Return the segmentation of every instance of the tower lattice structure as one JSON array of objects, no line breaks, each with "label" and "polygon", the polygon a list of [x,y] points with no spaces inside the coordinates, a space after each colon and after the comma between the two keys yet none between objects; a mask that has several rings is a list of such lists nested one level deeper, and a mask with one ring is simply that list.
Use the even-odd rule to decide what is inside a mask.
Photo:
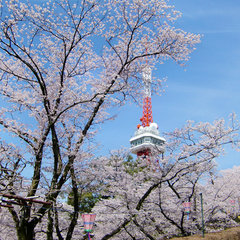
[{"label": "tower lattice structure", "polygon": [[141,122],[143,127],[150,126],[151,123],[153,123],[152,110],[151,92],[151,69],[148,67],[146,67],[142,74],[144,86],[144,90],[143,105],[143,114],[141,118],[140,119]]},{"label": "tower lattice structure", "polygon": [[141,122],[143,127],[150,126],[150,122],[151,123],[153,122],[152,111],[152,107],[151,98],[149,97],[147,97],[143,99],[143,115],[140,119]]}]

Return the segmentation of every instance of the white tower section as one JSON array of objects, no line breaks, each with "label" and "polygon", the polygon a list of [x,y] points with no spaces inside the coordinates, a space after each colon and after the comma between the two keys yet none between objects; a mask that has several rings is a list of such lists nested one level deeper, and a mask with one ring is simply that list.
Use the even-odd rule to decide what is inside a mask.
[{"label": "white tower section", "polygon": [[150,67],[147,66],[144,70],[142,74],[142,78],[144,85],[144,96],[145,94],[144,98],[148,97],[151,98],[151,81],[152,83],[151,71]]},{"label": "white tower section", "polygon": [[151,123],[150,126],[142,127],[141,125],[135,132],[135,136],[130,139],[131,148],[130,149],[133,154],[137,154],[139,156],[143,155],[148,156],[153,154],[153,152],[156,152],[157,154],[166,152],[165,151],[165,142],[166,140],[162,137],[160,135],[158,129],[158,125],[155,123]]}]

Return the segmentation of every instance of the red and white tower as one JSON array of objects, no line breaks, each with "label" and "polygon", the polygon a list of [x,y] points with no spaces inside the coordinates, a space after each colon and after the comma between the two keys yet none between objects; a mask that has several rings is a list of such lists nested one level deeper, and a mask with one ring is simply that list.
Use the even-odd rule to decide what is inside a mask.
[{"label": "red and white tower", "polygon": [[143,108],[143,114],[140,120],[143,123],[137,125],[137,129],[135,133],[135,136],[130,139],[131,149],[130,149],[132,153],[137,154],[137,156],[150,156],[153,154],[154,150],[158,153],[164,153],[165,149],[164,145],[166,140],[162,137],[160,137],[157,124],[153,122],[152,112],[151,93],[151,71],[150,67],[146,67],[142,74],[142,77],[144,85]]}]

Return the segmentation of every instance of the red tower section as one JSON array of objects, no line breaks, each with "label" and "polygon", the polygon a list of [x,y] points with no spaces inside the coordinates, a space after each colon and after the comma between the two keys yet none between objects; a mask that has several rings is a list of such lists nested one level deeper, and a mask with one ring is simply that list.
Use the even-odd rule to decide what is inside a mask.
[{"label": "red tower section", "polygon": [[151,97],[145,97],[143,100],[143,115],[140,119],[141,122],[143,127],[150,126],[150,123],[154,122],[153,121],[152,112],[152,108]]}]

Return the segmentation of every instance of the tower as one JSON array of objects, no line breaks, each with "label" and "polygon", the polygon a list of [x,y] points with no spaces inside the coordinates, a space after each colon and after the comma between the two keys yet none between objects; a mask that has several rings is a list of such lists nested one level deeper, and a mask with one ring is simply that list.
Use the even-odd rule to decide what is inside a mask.
[{"label": "tower", "polygon": [[131,146],[130,151],[138,156],[151,156],[153,153],[154,149],[159,153],[163,154],[165,150],[164,145],[166,140],[162,137],[160,135],[158,130],[158,126],[157,124],[153,122],[152,112],[151,93],[151,71],[150,67],[146,67],[143,72],[142,74],[142,78],[144,85],[143,108],[143,114],[140,120],[143,123],[137,125],[137,129],[135,133],[135,136],[130,139],[130,142]]}]

